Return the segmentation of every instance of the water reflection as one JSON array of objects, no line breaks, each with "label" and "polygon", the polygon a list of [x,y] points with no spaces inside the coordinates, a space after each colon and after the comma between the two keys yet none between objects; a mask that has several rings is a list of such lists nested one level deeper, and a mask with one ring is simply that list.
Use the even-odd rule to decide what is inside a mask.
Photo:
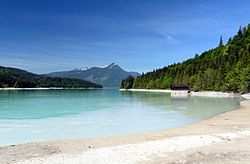
[{"label": "water reflection", "polygon": [[127,96],[134,101],[140,102],[146,106],[151,106],[151,107],[156,109],[160,109],[164,111],[175,111],[190,117],[191,118],[206,118],[222,113],[236,109],[239,107],[239,102],[242,100],[239,98],[229,98],[207,97],[203,97],[181,96],[173,96],[167,93],[153,93],[133,92],[126,92],[121,94],[124,96]]}]

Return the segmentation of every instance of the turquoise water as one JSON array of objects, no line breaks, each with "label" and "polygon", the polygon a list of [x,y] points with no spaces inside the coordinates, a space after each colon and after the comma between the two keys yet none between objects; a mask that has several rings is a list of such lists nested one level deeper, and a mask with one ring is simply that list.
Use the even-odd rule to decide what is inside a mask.
[{"label": "turquoise water", "polygon": [[106,89],[101,90],[48,90],[16,91],[0,91],[0,146],[37,141],[64,139],[70,139],[83,137],[110,136],[127,134],[172,128],[177,127],[204,119],[228,111],[238,108],[240,99],[232,98],[217,98],[191,97],[184,99],[171,98],[169,94],[165,93],[125,92],[119,92],[118,90]]}]

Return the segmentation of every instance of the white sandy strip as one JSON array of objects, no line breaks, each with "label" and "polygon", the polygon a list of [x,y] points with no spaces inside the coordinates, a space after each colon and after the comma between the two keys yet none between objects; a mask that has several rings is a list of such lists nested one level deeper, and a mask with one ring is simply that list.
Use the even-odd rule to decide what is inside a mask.
[{"label": "white sandy strip", "polygon": [[250,93],[241,95],[242,97],[246,99],[250,99]]},{"label": "white sandy strip", "polygon": [[[207,97],[239,97],[239,95],[238,94],[222,92],[214,91],[207,91],[193,92],[193,91],[189,93],[190,96],[194,96]],[[172,90],[158,89],[119,89],[120,91],[124,91],[141,92],[150,92],[167,93],[173,93],[177,92]],[[189,92],[187,91],[178,91],[181,92]]]},{"label": "white sandy strip", "polygon": [[121,91],[126,91],[141,92],[151,92],[166,93],[171,93],[171,90],[159,89],[118,89]]},{"label": "white sandy strip", "polygon": [[142,143],[122,145],[109,147],[99,148],[86,151],[76,155],[64,154],[53,155],[49,157],[43,158],[35,158],[23,161],[16,162],[19,164],[42,164],[40,163],[46,164],[82,164],[80,163],[89,164],[93,164],[91,163],[100,164],[108,164],[113,163],[118,164],[116,163],[127,164],[132,164],[137,162],[151,159],[151,157],[155,155],[160,156],[165,156],[164,154],[171,152],[175,152],[182,151],[189,149],[194,148],[205,146],[225,141],[229,142],[230,139],[247,137],[250,136],[250,130],[246,131],[234,132],[209,135],[196,135],[184,136],[168,138],[160,140],[147,141]]},{"label": "white sandy strip", "polygon": [[56,87],[52,87],[50,88],[0,88],[0,92],[2,89],[3,91],[5,90],[9,91],[7,90],[90,90],[95,89],[93,90],[100,89],[102,88],[66,88]]},{"label": "white sandy strip", "polygon": [[0,90],[54,90],[59,89],[57,90],[62,89],[64,88],[0,88]]},{"label": "white sandy strip", "polygon": [[199,92],[191,92],[190,95],[193,96],[197,96],[212,97],[239,97],[239,96],[238,94],[230,93],[223,92],[211,91],[203,91]]}]

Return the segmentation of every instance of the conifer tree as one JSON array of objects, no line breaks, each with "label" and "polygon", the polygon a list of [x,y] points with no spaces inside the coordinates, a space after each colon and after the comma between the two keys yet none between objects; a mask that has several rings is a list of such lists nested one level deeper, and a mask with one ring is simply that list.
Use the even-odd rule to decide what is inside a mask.
[{"label": "conifer tree", "polygon": [[222,36],[220,36],[219,47],[222,47],[223,45],[223,41]]}]

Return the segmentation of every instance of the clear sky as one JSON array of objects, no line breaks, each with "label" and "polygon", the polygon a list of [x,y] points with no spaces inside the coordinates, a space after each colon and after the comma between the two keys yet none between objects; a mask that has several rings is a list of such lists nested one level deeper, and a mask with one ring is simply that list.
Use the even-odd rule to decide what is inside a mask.
[{"label": "clear sky", "polygon": [[168,65],[173,63],[182,61],[204,51],[217,46],[219,41],[219,37],[223,36],[224,42],[238,31],[239,26],[244,26],[250,23],[250,0],[133,0],[20,0],[0,0],[0,65],[20,68],[37,73],[44,73],[48,72],[72,69],[80,67],[106,65],[115,62],[125,69],[131,71],[145,72]]}]

